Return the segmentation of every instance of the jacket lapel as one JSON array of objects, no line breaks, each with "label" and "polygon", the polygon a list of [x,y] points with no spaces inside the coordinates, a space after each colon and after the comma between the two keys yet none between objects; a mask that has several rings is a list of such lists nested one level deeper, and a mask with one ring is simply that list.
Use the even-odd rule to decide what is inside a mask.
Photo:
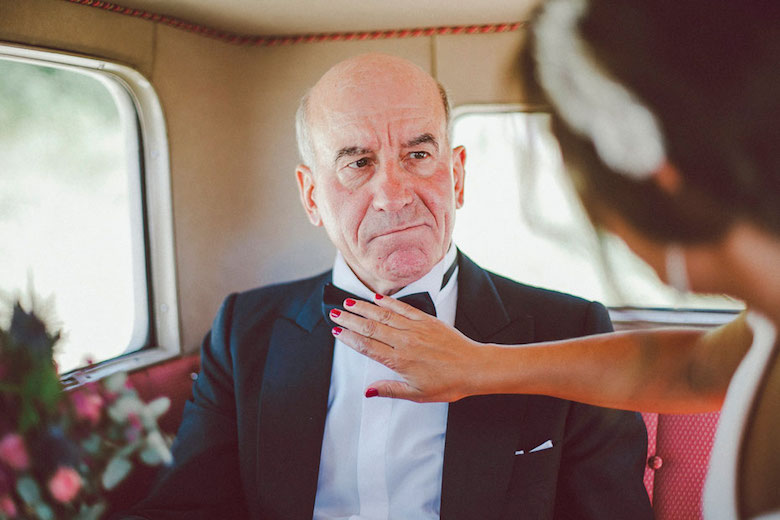
[{"label": "jacket lapel", "polygon": [[262,515],[268,518],[311,519],[315,500],[323,433],[326,415],[332,365],[334,340],[321,314],[322,286],[331,279],[328,273],[305,299],[303,305],[291,310],[274,322],[270,339],[261,392],[258,432],[259,451],[257,471]]},{"label": "jacket lapel", "polygon": [[[441,513],[442,520],[485,518],[498,518],[502,509],[512,473],[519,433],[529,396],[490,395],[465,398],[450,405],[444,455]],[[533,324],[530,317],[511,318],[494,285],[486,273],[460,252],[458,299],[455,326],[467,336],[481,342],[510,343],[522,343],[533,340]]]}]

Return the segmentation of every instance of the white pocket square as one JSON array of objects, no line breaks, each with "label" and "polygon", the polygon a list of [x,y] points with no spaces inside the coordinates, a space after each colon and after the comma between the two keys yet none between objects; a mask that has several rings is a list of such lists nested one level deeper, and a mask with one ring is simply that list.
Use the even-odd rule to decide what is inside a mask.
[{"label": "white pocket square", "polygon": [[[532,453],[549,449],[553,448],[553,444],[551,440],[547,440],[547,441],[528,451],[528,453]],[[513,453],[516,455],[524,455],[526,452],[523,450],[518,450]]]}]

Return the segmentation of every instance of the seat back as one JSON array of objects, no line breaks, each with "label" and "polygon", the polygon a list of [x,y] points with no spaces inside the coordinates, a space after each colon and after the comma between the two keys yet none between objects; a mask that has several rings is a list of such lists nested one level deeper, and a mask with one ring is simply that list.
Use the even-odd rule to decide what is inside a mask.
[{"label": "seat back", "polygon": [[[719,414],[714,412],[705,414],[676,415],[649,413],[642,413],[648,432],[647,464],[645,468],[644,483],[653,506],[656,520],[701,520],[701,497]],[[171,409],[160,419],[160,427],[167,434],[174,435],[178,428],[186,400],[190,398],[192,384],[199,370],[199,355],[195,354],[163,363],[132,373],[130,379],[142,398],[147,401],[166,394],[171,400]],[[144,496],[158,468],[139,468],[111,499],[112,505],[127,506]]]},{"label": "seat back", "polygon": [[720,412],[713,412],[704,414],[683,414],[679,415],[647,413],[642,414],[648,431],[648,456],[644,482],[653,505],[656,520],[696,520],[702,518],[701,497]]}]

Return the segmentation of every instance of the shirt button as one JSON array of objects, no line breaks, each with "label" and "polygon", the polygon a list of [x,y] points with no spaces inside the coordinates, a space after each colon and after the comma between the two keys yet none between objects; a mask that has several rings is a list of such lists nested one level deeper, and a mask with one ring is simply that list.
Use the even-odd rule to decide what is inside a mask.
[{"label": "shirt button", "polygon": [[650,456],[647,463],[650,468],[654,470],[657,470],[661,468],[663,464],[663,460],[660,456],[656,455]]}]

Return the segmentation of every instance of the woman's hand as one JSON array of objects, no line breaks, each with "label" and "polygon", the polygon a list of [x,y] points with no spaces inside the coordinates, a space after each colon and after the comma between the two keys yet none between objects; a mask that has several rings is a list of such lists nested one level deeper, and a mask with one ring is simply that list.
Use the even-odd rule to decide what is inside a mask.
[{"label": "woman's hand", "polygon": [[418,402],[448,402],[457,400],[469,394],[470,378],[478,376],[482,372],[481,361],[485,360],[486,349],[435,318],[391,297],[376,296],[375,304],[347,299],[340,316],[331,315],[331,319],[342,327],[333,328],[333,333],[346,345],[386,366],[401,375],[406,381],[376,381],[366,391],[367,398],[375,396],[401,398]]}]

